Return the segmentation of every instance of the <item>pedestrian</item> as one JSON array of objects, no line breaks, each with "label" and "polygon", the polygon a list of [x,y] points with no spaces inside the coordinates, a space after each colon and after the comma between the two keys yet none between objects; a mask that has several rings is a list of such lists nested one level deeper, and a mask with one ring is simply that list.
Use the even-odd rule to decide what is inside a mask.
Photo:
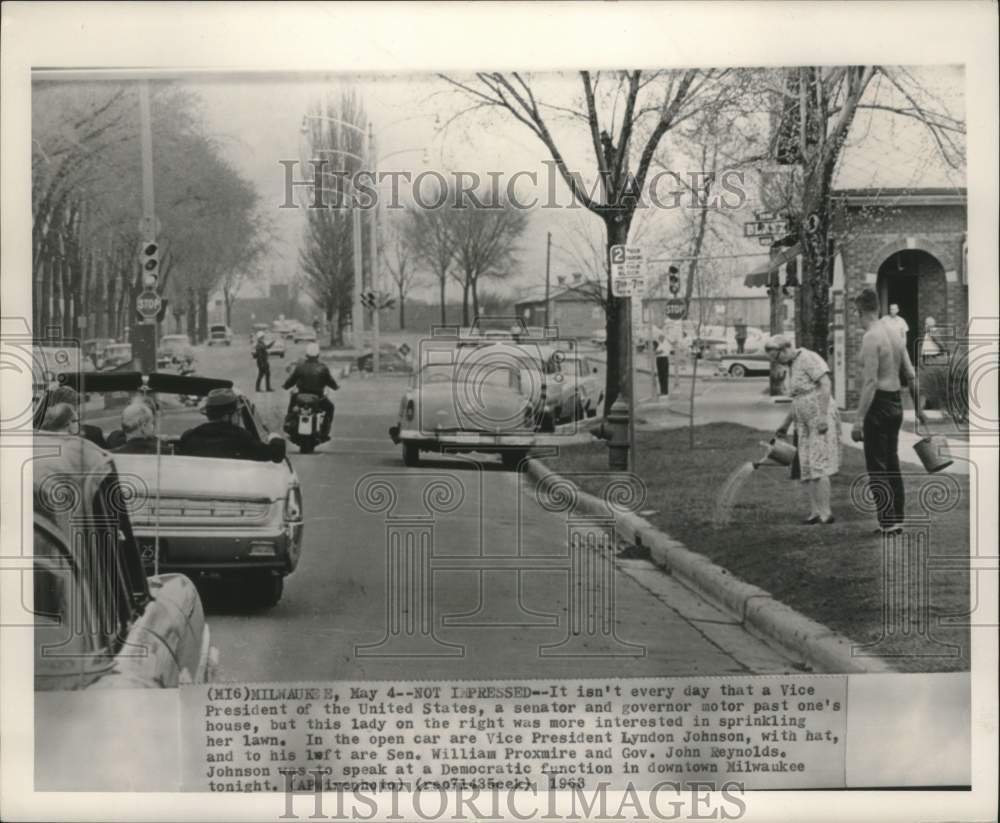
[{"label": "pedestrian", "polygon": [[937,339],[936,320],[932,317],[926,317],[924,331],[921,346],[921,353],[922,363],[930,365],[937,364],[947,360],[946,352],[942,345]]},{"label": "pedestrian", "polygon": [[737,344],[737,352],[741,354],[744,353],[745,346],[747,338],[747,325],[743,318],[737,318],[734,323],[736,344]]},{"label": "pedestrian", "polygon": [[805,484],[811,508],[809,517],[802,522],[808,525],[833,523],[835,519],[831,511],[830,477],[838,472],[840,467],[840,419],[836,404],[832,398],[829,368],[825,360],[817,353],[807,349],[793,347],[790,340],[780,335],[774,335],[765,342],[764,351],[770,359],[785,366],[787,374],[788,393],[792,400],[792,407],[776,433],[785,437],[791,424],[795,423],[799,465],[799,478]]},{"label": "pedestrian", "polygon": [[899,305],[894,303],[889,305],[889,314],[884,319],[885,324],[896,333],[902,341],[905,347],[909,330],[909,326],[907,322],[903,317],[899,315]]},{"label": "pedestrian", "polygon": [[664,396],[669,395],[669,380],[670,368],[669,345],[665,335],[661,334],[655,344],[656,348],[655,355],[655,362],[659,386],[659,395]]},{"label": "pedestrian", "polygon": [[274,342],[265,342],[265,335],[263,331],[258,331],[256,337],[256,342],[253,354],[258,370],[255,387],[255,392],[260,392],[262,379],[264,381],[267,392],[271,392],[269,350]]},{"label": "pedestrian", "polygon": [[917,388],[915,372],[904,342],[892,320],[878,317],[879,301],[875,291],[867,287],[854,299],[864,333],[861,350],[861,391],[856,418],[850,435],[855,442],[863,440],[866,466],[872,498],[879,502],[878,531],[885,535],[901,532],[904,515],[905,493],[898,459],[898,437],[903,417],[901,394],[903,379],[908,384],[918,421],[926,423]]}]

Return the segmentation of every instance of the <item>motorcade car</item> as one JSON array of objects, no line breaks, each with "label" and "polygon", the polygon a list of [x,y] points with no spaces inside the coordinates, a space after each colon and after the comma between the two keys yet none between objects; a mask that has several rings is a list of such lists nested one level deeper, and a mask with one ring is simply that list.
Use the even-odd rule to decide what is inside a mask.
[{"label": "motorcade car", "polygon": [[228,326],[224,324],[210,324],[208,331],[207,345],[211,346],[217,344],[229,346],[232,342],[232,333]]},{"label": "motorcade car", "polygon": [[122,504],[134,488],[131,476],[120,474],[113,456],[84,438],[69,434],[35,431],[33,440],[34,458],[32,465],[33,506],[34,678],[36,691],[120,688],[168,688],[213,680],[217,659],[199,595],[193,581],[181,574],[161,573],[146,577],[128,511]]},{"label": "motorcade car", "polygon": [[[129,513],[144,565],[149,570],[219,578],[253,606],[266,607],[276,604],[283,594],[283,581],[298,565],[303,536],[303,507],[299,480],[286,455],[285,439],[269,432],[249,398],[235,391],[240,425],[253,441],[270,450],[269,461],[178,454],[177,443],[184,432],[205,422],[203,401],[212,389],[233,387],[231,380],[169,373],[108,372],[82,376],[82,380],[68,374],[65,382],[91,396],[83,421],[101,428],[120,472],[135,478],[140,490],[129,501]],[[157,407],[158,444],[155,453],[132,454],[113,451],[123,440],[120,427],[121,394],[150,403]],[[194,406],[191,397],[202,399]]]},{"label": "motorcade car", "polygon": [[263,341],[268,347],[268,353],[269,357],[274,357],[285,358],[287,352],[287,348],[284,339],[280,336],[267,331],[264,335]]},{"label": "motorcade car", "polygon": [[605,348],[607,341],[607,334],[605,329],[598,329],[593,332],[589,342],[594,346],[598,348]]},{"label": "motorcade car", "polygon": [[255,342],[258,333],[261,332],[269,333],[271,328],[269,324],[265,323],[254,323],[251,331],[249,335],[249,340],[251,344]]},{"label": "motorcade car", "polygon": [[426,361],[412,376],[400,403],[398,424],[390,428],[390,436],[394,443],[402,446],[403,463],[408,466],[418,466],[421,452],[482,452],[499,454],[504,465],[512,469],[518,466],[536,441],[538,410],[533,400],[524,355],[514,343],[485,343],[455,346],[449,362]]},{"label": "motorcade car", "polygon": [[770,374],[771,361],[763,351],[758,353],[722,355],[718,361],[717,370],[719,374],[725,374],[735,378],[758,375],[766,375]]}]

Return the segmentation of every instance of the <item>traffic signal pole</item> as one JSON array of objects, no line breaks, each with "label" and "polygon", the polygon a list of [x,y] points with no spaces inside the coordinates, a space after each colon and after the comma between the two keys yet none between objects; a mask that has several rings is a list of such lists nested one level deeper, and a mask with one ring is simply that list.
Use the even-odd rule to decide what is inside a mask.
[{"label": "traffic signal pole", "polygon": [[[144,248],[152,244],[153,252],[150,257],[154,262],[148,273],[144,264],[140,269],[139,286],[142,291],[156,291],[158,283],[158,250],[156,246],[156,227],[152,143],[151,111],[149,81],[143,80],[139,82],[139,95],[142,174],[142,194],[143,214],[139,225]],[[134,355],[138,357],[141,370],[147,373],[157,370],[157,340],[156,329],[157,323],[155,312],[152,317],[144,315],[137,328],[138,334],[133,342]]]}]

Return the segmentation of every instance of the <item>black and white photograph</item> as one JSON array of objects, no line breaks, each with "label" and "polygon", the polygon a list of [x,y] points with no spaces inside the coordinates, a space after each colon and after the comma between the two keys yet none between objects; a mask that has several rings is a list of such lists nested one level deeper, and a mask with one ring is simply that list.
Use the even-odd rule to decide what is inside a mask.
[{"label": "black and white photograph", "polygon": [[996,807],[998,411],[996,6],[986,3],[722,4],[261,4],[4,4],[3,34],[2,593],[4,819],[739,819],[988,819]]}]

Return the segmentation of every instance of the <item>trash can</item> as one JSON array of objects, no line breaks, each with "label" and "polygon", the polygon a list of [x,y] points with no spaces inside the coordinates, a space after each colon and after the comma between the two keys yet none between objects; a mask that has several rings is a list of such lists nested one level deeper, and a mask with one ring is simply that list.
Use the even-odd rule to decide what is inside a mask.
[{"label": "trash can", "polygon": [[669,373],[670,367],[669,356],[665,355],[659,355],[655,358],[659,387],[659,392],[661,396],[669,394]]}]

